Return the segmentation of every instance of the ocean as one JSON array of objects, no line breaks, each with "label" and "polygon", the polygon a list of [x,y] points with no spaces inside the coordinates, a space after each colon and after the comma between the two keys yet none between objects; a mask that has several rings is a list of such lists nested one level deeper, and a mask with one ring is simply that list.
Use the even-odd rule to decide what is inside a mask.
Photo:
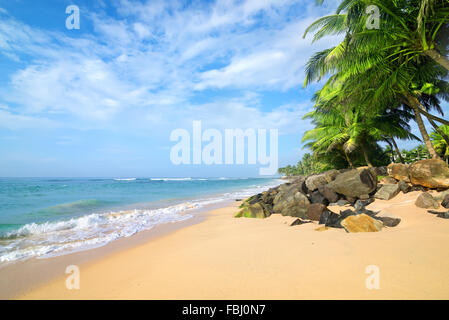
[{"label": "ocean", "polygon": [[159,224],[171,223],[192,218],[199,209],[223,202],[246,197],[282,183],[279,179],[266,178],[102,178],[0,178],[0,266],[11,262],[33,258],[45,258],[103,246],[110,242],[120,238],[127,237],[144,230],[148,230]]}]

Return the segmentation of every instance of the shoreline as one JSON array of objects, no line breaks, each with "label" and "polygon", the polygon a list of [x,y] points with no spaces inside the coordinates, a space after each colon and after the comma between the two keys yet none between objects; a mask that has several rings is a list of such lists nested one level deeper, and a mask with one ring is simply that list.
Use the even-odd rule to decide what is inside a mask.
[{"label": "shoreline", "polygon": [[[377,200],[368,207],[373,210],[385,210],[401,218],[402,222],[396,228],[386,228],[380,232],[347,234],[343,229],[331,229],[321,232],[315,230],[320,225],[313,223],[290,227],[295,218],[273,215],[266,219],[232,218],[240,203],[234,202],[223,208],[209,210],[203,215],[203,219],[184,227],[175,229],[143,241],[106,254],[80,265],[80,290],[66,290],[65,284],[66,275],[61,271],[59,277],[46,281],[15,297],[19,299],[233,299],[449,299],[449,254],[446,245],[449,235],[449,223],[414,206],[414,201],[420,192],[411,192],[407,194],[401,194],[389,201]],[[370,290],[366,288],[367,267],[373,265],[378,266],[380,271],[380,290]]]}]

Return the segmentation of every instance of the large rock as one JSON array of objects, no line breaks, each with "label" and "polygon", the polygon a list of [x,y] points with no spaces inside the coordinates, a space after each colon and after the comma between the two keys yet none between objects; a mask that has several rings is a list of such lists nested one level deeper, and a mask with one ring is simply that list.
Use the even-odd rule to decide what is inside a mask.
[{"label": "large rock", "polygon": [[308,177],[305,182],[306,186],[309,191],[313,191],[317,190],[319,186],[325,185],[332,181],[336,178],[339,173],[337,170],[330,170],[320,174],[314,175]]},{"label": "large rock", "polygon": [[398,183],[398,185],[401,191],[405,194],[409,192],[410,191],[410,187],[409,183],[405,182],[404,180],[400,180]]},{"label": "large rock", "polygon": [[412,184],[419,185],[430,188],[436,188],[449,189],[449,170],[448,166],[444,161],[435,159],[428,159],[415,162],[410,167],[409,171],[410,179]]},{"label": "large rock", "polygon": [[341,220],[341,224],[345,229],[348,233],[364,232],[377,232],[382,230],[383,224],[382,222],[371,217],[365,214],[358,215],[353,215],[346,217],[342,222]]},{"label": "large rock", "polygon": [[312,203],[308,208],[306,212],[306,216],[311,220],[315,221],[319,221],[322,214],[326,209],[327,208],[325,205],[318,203]]},{"label": "large rock", "polygon": [[277,193],[273,201],[273,213],[279,213],[285,216],[290,216],[297,217],[305,219],[306,215],[305,214],[310,204],[308,198],[301,191],[301,186],[299,185],[295,184],[288,187]]},{"label": "large rock", "polygon": [[415,202],[415,205],[418,207],[427,209],[429,208],[433,208],[435,209],[439,208],[439,204],[429,193],[425,192],[422,192],[418,197]]},{"label": "large rock", "polygon": [[329,203],[329,201],[317,190],[311,193],[309,198],[311,203],[319,203],[327,206]]},{"label": "large rock", "polygon": [[240,211],[234,216],[237,218],[243,217],[250,218],[265,218],[268,216],[260,203],[253,203],[255,204],[250,204],[244,205]]},{"label": "large rock", "polygon": [[407,164],[395,163],[390,163],[387,168],[389,176],[397,180],[402,180],[406,182],[410,182],[409,171],[409,167],[411,166]]},{"label": "large rock", "polygon": [[389,200],[396,196],[399,193],[400,189],[399,185],[397,184],[385,184],[378,190],[374,196],[375,198],[383,200]]},{"label": "large rock", "polygon": [[328,185],[334,192],[345,195],[347,200],[349,196],[350,197],[358,197],[362,195],[369,194],[375,190],[377,186],[377,177],[374,176],[371,171],[366,169],[360,170],[355,169],[340,174],[336,177],[334,181],[330,182]]},{"label": "large rock", "polygon": [[326,185],[321,185],[323,186],[318,187],[318,191],[327,199],[329,203],[334,203],[338,201],[339,199],[339,197],[337,193],[336,193]]},{"label": "large rock", "polygon": [[435,200],[439,201],[439,202],[443,201],[447,194],[448,196],[449,194],[449,190],[444,190],[446,191],[439,192],[435,195],[433,196]]}]

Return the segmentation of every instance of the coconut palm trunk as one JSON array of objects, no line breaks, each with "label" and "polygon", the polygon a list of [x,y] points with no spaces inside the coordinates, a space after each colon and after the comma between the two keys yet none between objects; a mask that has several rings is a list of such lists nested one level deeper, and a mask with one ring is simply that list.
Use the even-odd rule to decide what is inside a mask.
[{"label": "coconut palm trunk", "polygon": [[441,65],[448,70],[449,70],[449,59],[437,52],[436,50],[432,49],[433,50],[429,50],[425,51],[425,54]]},{"label": "coconut palm trunk", "polygon": [[412,108],[414,112],[416,121],[424,142],[429,153],[433,160],[434,159],[440,159],[433,146],[430,139],[421,116],[419,105],[419,101],[414,97],[406,93],[406,97],[409,104]]},{"label": "coconut palm trunk", "polygon": [[404,164],[405,162],[403,158],[399,148],[394,138],[391,136],[390,138],[392,142],[396,152],[397,152],[398,156],[399,156],[400,162]]},{"label": "coconut palm trunk", "polygon": [[368,166],[369,167],[373,167],[373,166],[369,159],[368,153],[366,149],[366,147],[364,143],[361,143],[360,146],[365,159],[365,161]]},{"label": "coconut palm trunk", "polygon": [[354,168],[354,166],[347,152],[343,149],[343,152],[345,156],[346,160],[352,169]]}]

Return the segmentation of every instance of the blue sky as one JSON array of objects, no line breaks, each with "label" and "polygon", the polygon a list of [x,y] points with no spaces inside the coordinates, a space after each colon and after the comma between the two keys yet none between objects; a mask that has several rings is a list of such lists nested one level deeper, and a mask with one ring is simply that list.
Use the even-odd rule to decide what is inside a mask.
[{"label": "blue sky", "polygon": [[[223,130],[227,128],[279,129],[279,165],[294,164],[304,152],[300,143],[303,132],[312,126],[301,117],[312,108],[311,96],[319,85],[302,88],[305,64],[312,53],[338,43],[338,37],[330,37],[312,45],[310,38],[302,39],[303,30],[318,17],[333,12],[337,1],[326,1],[326,6],[318,7],[311,0],[250,0],[196,1],[80,0],[76,1],[54,0],[0,0],[0,176],[140,177],[257,176],[259,165],[177,166],[170,163],[170,132],[177,128],[191,129],[193,120],[202,120],[203,127]],[[72,3],[80,8],[81,26],[80,30],[67,30],[65,8]]]}]

